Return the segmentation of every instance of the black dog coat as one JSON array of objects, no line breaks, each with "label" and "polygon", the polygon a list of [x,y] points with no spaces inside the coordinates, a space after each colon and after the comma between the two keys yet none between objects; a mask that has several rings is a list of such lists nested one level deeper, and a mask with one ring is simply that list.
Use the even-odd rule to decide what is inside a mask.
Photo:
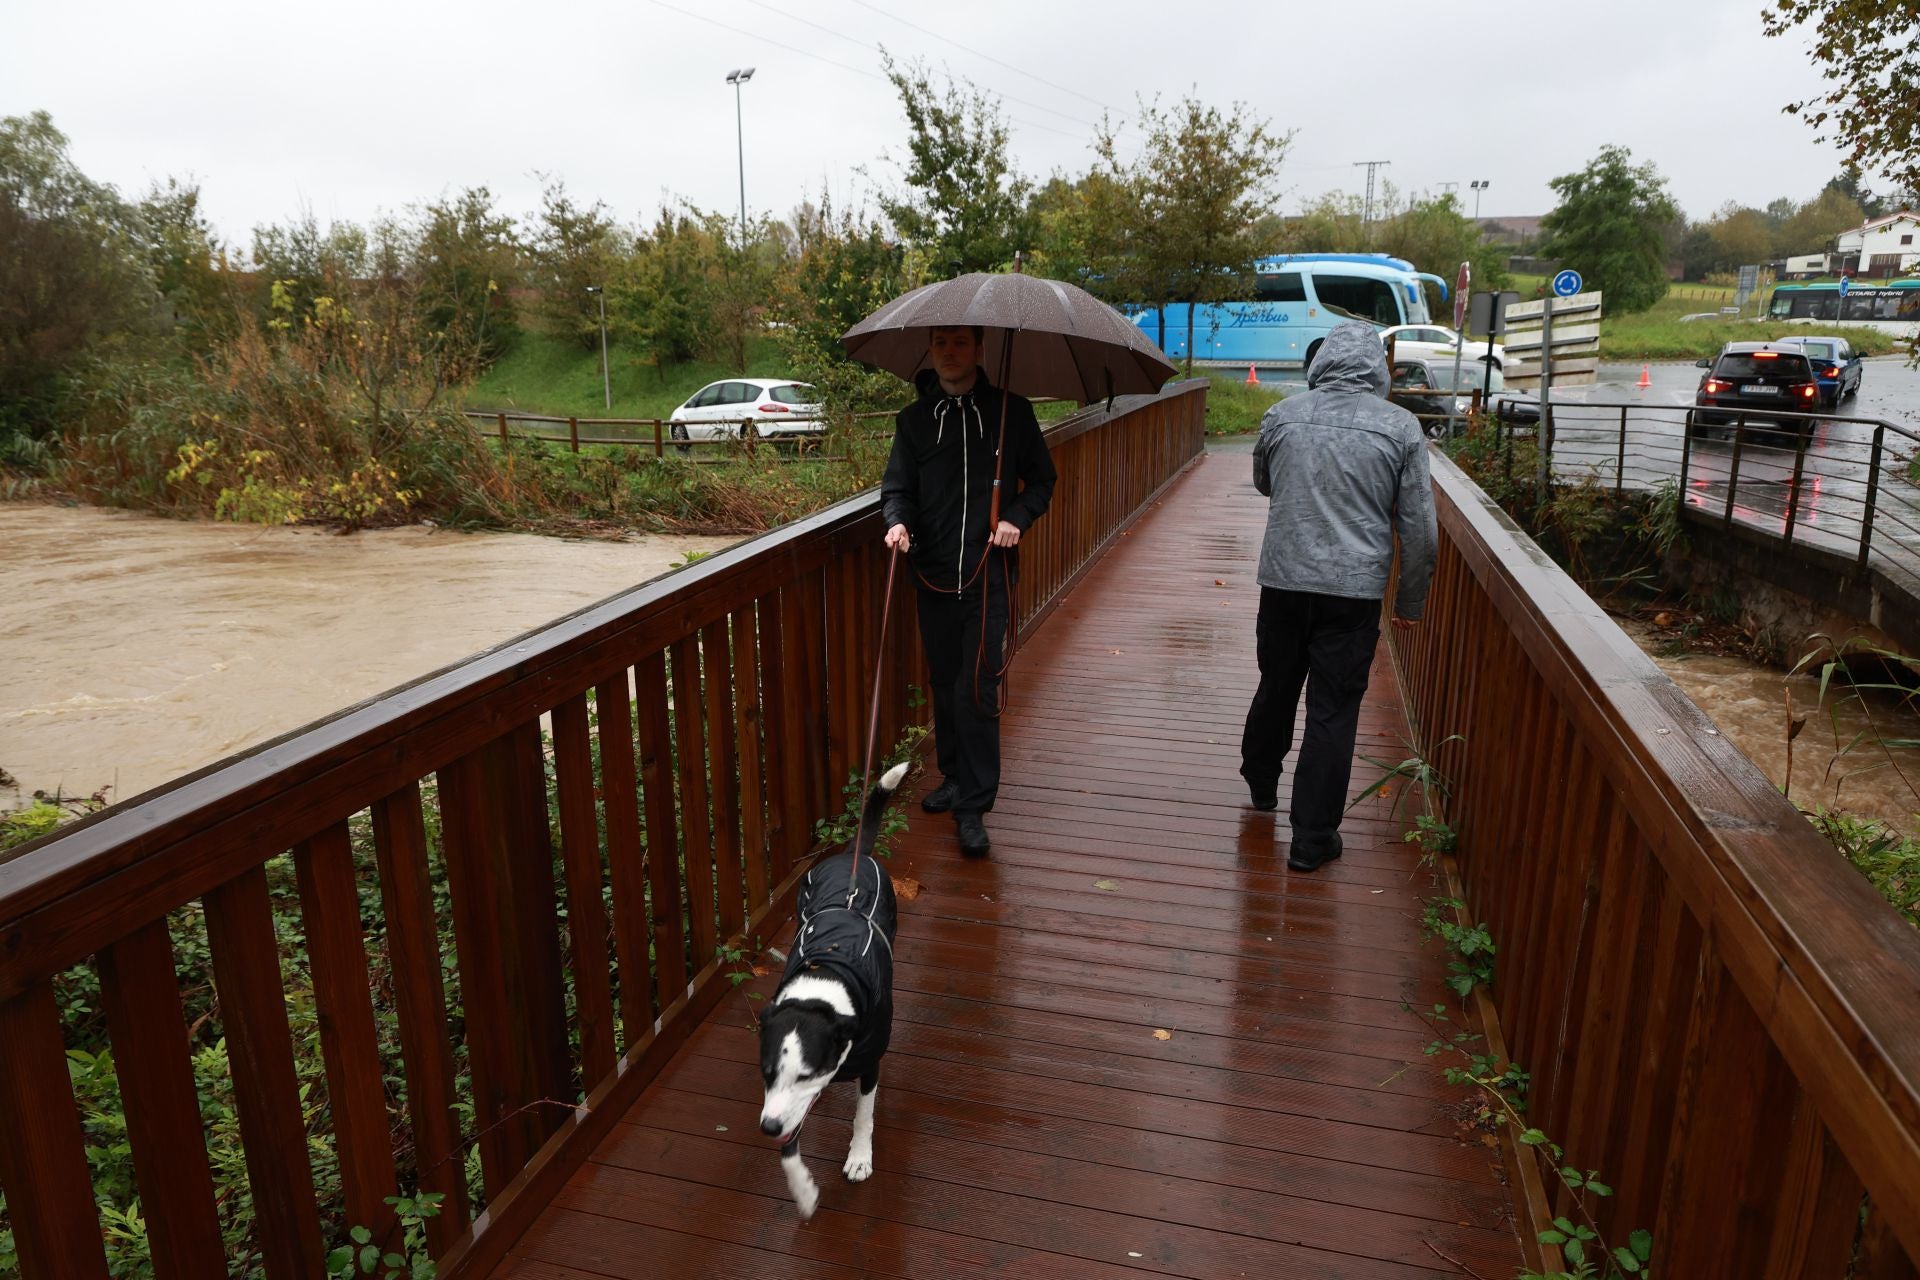
[{"label": "black dog coat", "polygon": [[854,859],[838,851],[817,864],[806,876],[798,895],[799,927],[782,982],[809,971],[830,974],[848,986],[861,1030],[834,1080],[858,1080],[877,1064],[887,1050],[891,1033],[893,969],[892,948],[897,926],[897,904],[891,879],[875,859],[867,855],[858,861],[858,886],[849,905],[849,888],[855,872]]}]

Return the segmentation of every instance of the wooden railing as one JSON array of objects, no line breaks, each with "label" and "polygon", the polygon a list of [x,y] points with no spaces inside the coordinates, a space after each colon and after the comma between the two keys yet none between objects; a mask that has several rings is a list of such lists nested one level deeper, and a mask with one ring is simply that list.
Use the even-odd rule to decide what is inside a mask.
[{"label": "wooden railing", "polygon": [[[274,1279],[319,1276],[324,1248],[354,1223],[391,1245],[396,1190],[440,1192],[445,1211],[429,1225],[442,1276],[483,1274],[723,994],[726,943],[771,935],[790,911],[792,884],[814,850],[813,823],[841,809],[840,788],[858,760],[885,567],[876,497],[871,492],[592,607],[304,730],[79,822],[0,863],[0,1180],[26,1280],[105,1276],[102,1236],[55,988],[81,965],[96,968],[155,1273],[162,1280],[262,1273]],[[1130,518],[1201,451],[1205,406],[1203,379],[1065,418],[1047,431],[1060,479],[1051,510],[1023,542],[1017,616],[1030,629]],[[224,1038],[253,1208],[248,1256],[226,1257],[205,1135],[190,1058]],[[879,730],[888,744],[918,715],[909,698],[919,665],[912,607],[895,603]],[[175,947],[203,919],[218,1007],[189,1029]],[[297,1061],[289,1007],[316,1008],[321,1063]],[[341,1191],[323,1221],[309,1151],[337,1158]],[[464,1169],[469,1143],[478,1147],[481,1187],[470,1197]],[[441,945],[449,918],[457,971],[444,981]],[[383,1046],[375,1010],[397,1023],[397,1051]]]},{"label": "wooden railing", "polygon": [[[1435,455],[1441,553],[1425,622],[1394,645],[1418,740],[1453,786],[1445,808],[1459,835],[1458,873],[1469,908],[1500,948],[1492,997],[1511,1057],[1532,1073],[1528,1120],[1565,1147],[1568,1165],[1599,1171],[1617,1194],[1597,1204],[1614,1231],[1652,1230],[1657,1274],[1692,1277],[1911,1277],[1920,1251],[1920,938],[1605,614],[1450,463]],[[1518,1198],[1535,1222],[1569,1207],[1549,1175]]]}]

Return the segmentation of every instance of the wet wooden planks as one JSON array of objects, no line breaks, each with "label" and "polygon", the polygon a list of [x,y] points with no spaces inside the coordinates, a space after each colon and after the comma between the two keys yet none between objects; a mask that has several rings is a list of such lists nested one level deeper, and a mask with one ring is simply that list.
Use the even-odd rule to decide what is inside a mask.
[{"label": "wet wooden planks", "polygon": [[[960,860],[948,821],[912,807],[891,868],[923,886],[901,909],[894,1038],[878,1102],[875,1177],[857,1186],[840,1175],[854,1110],[852,1086],[831,1088],[801,1140],[822,1189],[821,1212],[803,1225],[792,1210],[774,1152],[759,1134],[754,1009],[776,979],[758,978],[727,998],[496,1273],[525,1280],[596,1276],[1401,1277],[1513,1272],[1521,1259],[1495,1154],[1459,1126],[1461,1096],[1421,1054],[1432,1032],[1405,1009],[1442,999],[1445,959],[1420,941],[1416,919],[1427,883],[1387,801],[1368,800],[1348,817],[1344,859],[1309,877],[1285,870],[1285,820],[1251,810],[1237,772],[1239,727],[1252,686],[1253,574],[1264,506],[1247,484],[1245,454],[1210,455],[1121,539],[1021,652],[1004,737],[1005,773],[989,861]],[[1361,725],[1360,755],[1400,760],[1406,729],[1383,647]],[[1356,790],[1378,772],[1358,762]]]}]

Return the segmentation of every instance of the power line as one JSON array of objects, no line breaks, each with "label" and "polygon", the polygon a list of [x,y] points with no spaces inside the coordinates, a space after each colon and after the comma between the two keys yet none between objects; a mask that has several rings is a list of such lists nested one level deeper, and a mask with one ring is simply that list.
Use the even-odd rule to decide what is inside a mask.
[{"label": "power line", "polygon": [[1352,167],[1364,166],[1367,170],[1367,176],[1362,228],[1363,236],[1370,242],[1369,231],[1374,201],[1376,169],[1390,166],[1391,161],[1381,160],[1372,160],[1363,162],[1353,162]]},{"label": "power line", "polygon": [[[884,54],[884,49],[878,43],[870,44],[858,38],[799,15],[778,8],[761,0],[748,0],[752,4],[774,14],[803,24],[865,49]],[[1050,113],[1088,128],[1097,127],[1094,123],[1066,112],[1008,94],[995,91],[996,96],[1038,110]]]},{"label": "power line", "polygon": [[1104,102],[1041,77],[991,55],[974,49],[880,8],[866,0],[854,0],[858,5],[882,16],[949,44],[1056,90],[1081,99],[1109,111],[1113,110]]}]

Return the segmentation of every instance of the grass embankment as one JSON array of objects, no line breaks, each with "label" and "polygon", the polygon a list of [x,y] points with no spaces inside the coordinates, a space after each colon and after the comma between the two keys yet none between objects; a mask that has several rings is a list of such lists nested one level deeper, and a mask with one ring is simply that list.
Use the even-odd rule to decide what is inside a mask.
[{"label": "grass embankment", "polygon": [[[1645,312],[1628,315],[1602,313],[1600,357],[1608,361],[1694,360],[1713,356],[1729,341],[1766,341],[1785,336],[1805,336],[1822,330],[1816,325],[1733,318],[1683,321],[1684,316],[1715,312],[1734,303],[1734,287],[1699,283],[1675,283],[1663,299]],[[1839,330],[1856,349],[1867,355],[1887,354],[1905,349],[1898,339],[1877,329],[1849,327]],[[1546,276],[1515,275],[1510,286],[1527,298],[1535,297],[1546,283]],[[1750,317],[1768,304],[1750,299],[1744,312]]]},{"label": "grass embankment", "polygon": [[608,352],[608,379],[611,389],[612,409],[605,404],[599,351],[530,331],[464,393],[465,408],[489,411],[514,411],[545,415],[662,419],[707,383],[729,377],[785,378],[791,376],[777,343],[767,337],[750,342],[745,372],[718,361],[700,360],[656,370],[653,365],[613,345]]},{"label": "grass embankment", "polygon": [[1219,436],[1241,434],[1257,431],[1262,417],[1270,406],[1285,396],[1283,390],[1274,384],[1247,385],[1242,377],[1213,374],[1207,396],[1207,434]]}]

